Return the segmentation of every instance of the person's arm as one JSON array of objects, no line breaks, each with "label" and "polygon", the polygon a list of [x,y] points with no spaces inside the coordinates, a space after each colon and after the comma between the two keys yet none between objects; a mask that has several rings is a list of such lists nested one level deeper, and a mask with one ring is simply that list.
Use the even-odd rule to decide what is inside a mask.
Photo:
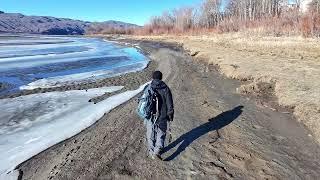
[{"label": "person's arm", "polygon": [[166,98],[167,110],[168,110],[167,114],[168,116],[170,121],[173,121],[174,115],[174,107],[172,95],[171,91],[168,87],[167,89]]}]

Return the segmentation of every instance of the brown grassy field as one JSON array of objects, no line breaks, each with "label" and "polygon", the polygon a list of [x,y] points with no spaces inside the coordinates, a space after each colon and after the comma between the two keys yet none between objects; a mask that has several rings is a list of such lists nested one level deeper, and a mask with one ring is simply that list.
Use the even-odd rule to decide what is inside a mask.
[{"label": "brown grassy field", "polygon": [[277,97],[279,105],[286,107],[291,108],[298,120],[305,124],[312,132],[316,139],[320,142],[320,79],[320,39],[308,39],[300,37],[270,37],[252,36],[237,33],[230,34],[199,36],[135,36],[130,38],[154,40],[179,43],[194,56],[199,60],[206,61],[207,63],[217,65],[221,73],[228,77],[247,82],[237,90],[241,93],[259,93],[265,91],[269,91]]}]

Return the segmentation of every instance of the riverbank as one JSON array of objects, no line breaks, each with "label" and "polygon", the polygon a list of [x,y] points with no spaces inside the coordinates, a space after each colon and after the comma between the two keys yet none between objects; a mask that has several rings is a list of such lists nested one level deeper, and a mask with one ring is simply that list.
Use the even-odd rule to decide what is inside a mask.
[{"label": "riverbank", "polygon": [[[49,147],[70,137],[80,132],[91,125],[112,109],[132,98],[142,90],[144,84],[149,81],[152,73],[158,65],[155,61],[150,62],[146,59],[147,67],[140,71],[133,69],[130,73],[126,73],[103,79],[100,77],[95,80],[85,81],[74,81],[73,83],[57,87],[45,88],[38,88],[30,90],[23,90],[13,94],[3,95],[0,99],[2,112],[0,114],[1,123],[0,130],[0,146],[1,152],[0,179],[7,179],[8,177],[3,175],[7,172],[11,171],[14,167],[33,156]],[[74,68],[78,62],[75,62],[73,67],[68,66],[60,67],[66,70]],[[64,131],[58,131],[62,126]],[[123,49],[130,49],[125,45]],[[135,62],[136,58],[131,61]],[[138,50],[132,48],[134,51]]]},{"label": "riverbank", "polygon": [[239,93],[252,95],[262,97],[275,94],[276,98],[272,100],[271,104],[278,104],[283,107],[294,113],[300,123],[301,122],[312,131],[312,135],[320,142],[320,124],[319,120],[320,114],[320,99],[318,98],[320,90],[320,81],[318,81],[320,74],[320,41],[317,39],[307,39],[299,37],[269,37],[251,36],[238,33],[234,34],[220,34],[205,36],[128,36],[127,38],[142,40],[147,40],[178,43],[196,59],[199,61],[217,66],[219,71],[224,75],[230,78],[242,81],[244,83],[238,89]]},{"label": "riverbank", "polygon": [[172,88],[175,104],[175,119],[172,125],[173,133],[173,139],[177,140],[163,157],[169,161],[161,162],[146,158],[145,128],[135,112],[137,102],[133,99],[116,108],[106,115],[95,124],[77,135],[52,147],[27,161],[18,167],[22,175],[22,179],[112,179],[116,178],[129,179],[186,179],[191,178],[210,179],[214,178],[235,179],[294,179],[317,178],[320,172],[319,155],[319,146],[313,138],[308,136],[310,132],[295,120],[289,112],[277,111],[257,104],[257,99],[239,95],[236,89],[241,85],[238,81],[229,79],[219,74],[215,67],[194,61],[181,47],[176,45],[152,41],[135,41],[122,39],[123,42],[137,43],[142,50],[148,53],[151,60],[158,63],[156,69],[163,71],[165,82]]}]

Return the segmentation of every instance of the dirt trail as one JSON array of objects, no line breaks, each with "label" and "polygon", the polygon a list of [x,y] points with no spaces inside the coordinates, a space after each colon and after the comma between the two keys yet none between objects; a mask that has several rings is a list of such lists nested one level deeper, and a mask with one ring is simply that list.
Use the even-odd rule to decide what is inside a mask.
[{"label": "dirt trail", "polygon": [[217,72],[213,66],[208,66],[194,62],[191,58],[178,48],[169,48],[164,44],[145,42],[139,42],[141,48],[149,53],[151,58],[159,63],[159,69],[165,73],[166,81],[172,90],[175,102],[175,119],[172,125],[174,142],[168,146],[163,156],[167,161],[155,161],[146,157],[145,130],[143,124],[135,113],[136,101],[132,100],[117,108],[105,116],[98,122],[78,135],[47,150],[21,165],[19,169],[23,172],[23,179],[153,179],[292,179],[317,179],[320,172],[320,147],[312,138],[308,136],[309,132],[302,126],[294,120],[291,114],[277,112],[263,106],[259,106],[255,99],[242,96],[236,93],[236,88],[240,86],[239,82],[225,78]]},{"label": "dirt trail", "polygon": [[320,125],[319,121],[320,113],[320,98],[318,98],[320,90],[320,81],[318,80],[320,76],[320,43],[319,39],[296,37],[276,37],[264,36],[264,37],[240,33],[229,33],[225,34],[211,34],[207,36],[138,36],[134,37],[130,36],[127,38],[145,39],[168,42],[175,42],[183,45],[184,49],[198,60],[218,66],[221,73],[230,78],[236,79],[245,82],[238,90],[243,94],[259,95],[266,91],[273,94],[277,97],[274,101],[284,107],[290,108],[297,119],[311,130],[313,136],[320,142]]}]

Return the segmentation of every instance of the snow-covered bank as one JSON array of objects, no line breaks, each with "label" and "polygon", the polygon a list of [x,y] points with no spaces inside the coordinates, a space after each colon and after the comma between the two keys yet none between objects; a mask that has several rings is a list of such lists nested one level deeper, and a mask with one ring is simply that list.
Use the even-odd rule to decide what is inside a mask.
[{"label": "snow-covered bank", "polygon": [[6,179],[13,174],[6,174],[12,171],[18,165],[33,156],[55,144],[73,136],[91,125],[112,109],[129,100],[142,91],[146,84],[135,90],[126,92],[112,96],[96,105],[87,101],[96,96],[121,89],[122,87],[99,88],[88,90],[88,92],[79,90],[63,92],[54,92],[24,96],[12,99],[6,99],[0,100],[0,106],[1,110],[0,119],[1,126],[8,126],[0,130],[0,179]]}]

